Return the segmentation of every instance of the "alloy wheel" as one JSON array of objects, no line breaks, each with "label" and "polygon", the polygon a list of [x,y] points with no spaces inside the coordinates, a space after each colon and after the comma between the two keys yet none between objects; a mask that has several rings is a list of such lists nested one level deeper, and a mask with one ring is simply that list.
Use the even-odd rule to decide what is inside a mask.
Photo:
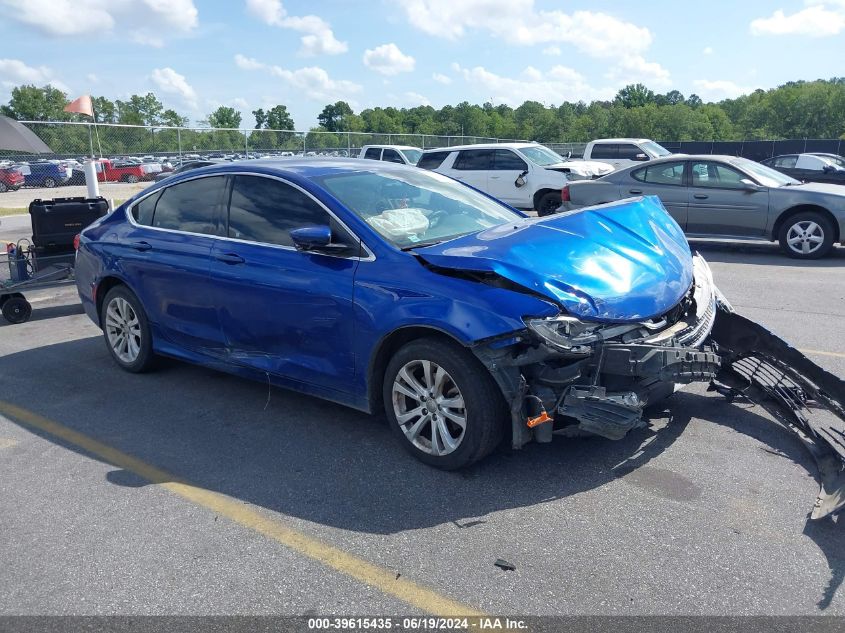
[{"label": "alloy wheel", "polygon": [[814,253],[824,244],[825,238],[824,230],[820,224],[810,220],[802,220],[792,225],[789,229],[786,238],[787,243],[790,249],[797,253],[804,255],[808,255]]},{"label": "alloy wheel", "polygon": [[112,350],[119,360],[127,364],[131,364],[138,358],[141,348],[141,339],[142,333],[139,319],[130,303],[122,297],[118,296],[111,300],[107,308],[105,325],[107,337]]},{"label": "alloy wheel", "polygon": [[458,449],[464,437],[466,428],[466,410],[463,396],[452,378],[444,368],[429,360],[415,360],[405,364],[397,374],[392,387],[392,402],[396,419],[405,436],[416,448],[430,455],[439,456],[447,455]]}]

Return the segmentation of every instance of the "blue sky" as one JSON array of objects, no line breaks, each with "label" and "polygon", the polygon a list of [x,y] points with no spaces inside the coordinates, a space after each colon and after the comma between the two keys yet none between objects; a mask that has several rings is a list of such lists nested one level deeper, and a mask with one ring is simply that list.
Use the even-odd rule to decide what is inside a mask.
[{"label": "blue sky", "polygon": [[547,103],[610,98],[625,83],[642,82],[659,92],[675,89],[713,101],[797,79],[829,78],[844,73],[841,60],[845,47],[845,0],[807,0],[682,2],[663,0],[638,1],[454,0],[225,0],[0,0],[0,100],[7,101],[11,87],[21,83],[54,83],[73,97],[88,93],[117,98],[154,91],[166,105],[198,121],[221,104],[239,108],[248,127],[253,125],[252,109],[287,104],[299,129],[313,126],[324,105],[343,98],[357,111],[376,105],[410,106],[492,102],[516,105],[530,99]]}]

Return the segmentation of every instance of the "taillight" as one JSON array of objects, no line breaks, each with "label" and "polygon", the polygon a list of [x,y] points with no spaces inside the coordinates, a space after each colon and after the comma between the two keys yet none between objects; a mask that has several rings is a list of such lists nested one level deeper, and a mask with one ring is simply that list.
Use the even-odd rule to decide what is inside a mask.
[{"label": "taillight", "polygon": [[566,185],[562,188],[561,193],[561,198],[563,202],[567,202],[571,201],[569,187],[569,185]]},{"label": "taillight", "polygon": [[73,242],[74,250],[78,250],[80,245],[80,234],[76,234],[74,237]]}]

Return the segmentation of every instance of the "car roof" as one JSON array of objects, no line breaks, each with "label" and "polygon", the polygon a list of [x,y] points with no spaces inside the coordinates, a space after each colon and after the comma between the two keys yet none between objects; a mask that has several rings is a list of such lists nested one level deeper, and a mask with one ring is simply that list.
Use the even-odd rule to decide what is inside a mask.
[{"label": "car roof", "polygon": [[440,151],[456,151],[470,149],[480,149],[503,148],[519,149],[520,148],[541,146],[541,144],[534,142],[504,142],[502,143],[485,143],[461,145],[435,148],[430,148],[423,151],[426,153]]},{"label": "car roof", "polygon": [[[332,174],[362,172],[386,172],[413,170],[418,171],[417,167],[398,163],[379,161],[367,161],[356,158],[313,156],[315,157],[273,157],[217,163],[183,173],[186,178],[192,178],[202,174],[211,174],[219,172],[250,172],[271,175],[286,175],[309,179]],[[170,184],[177,182],[175,177]]]},{"label": "car roof", "polygon": [[380,148],[405,149],[410,149],[421,150],[421,148],[413,146],[409,146],[388,144],[369,144],[362,146],[362,149],[369,148]]},{"label": "car roof", "polygon": [[592,143],[610,143],[633,142],[639,143],[650,142],[654,142],[650,139],[644,138],[632,138],[611,138],[595,139]]}]

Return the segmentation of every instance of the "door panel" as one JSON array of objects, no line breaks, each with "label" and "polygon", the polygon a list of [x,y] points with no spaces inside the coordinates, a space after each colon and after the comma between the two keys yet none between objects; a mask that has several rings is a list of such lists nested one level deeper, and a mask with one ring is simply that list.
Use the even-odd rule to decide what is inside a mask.
[{"label": "door panel", "polygon": [[687,189],[684,185],[684,172],[686,163],[682,161],[645,166],[638,170],[632,171],[629,178],[622,184],[620,193],[625,197],[644,195],[654,195],[658,197],[668,212],[682,228],[686,229],[688,218],[688,196]]},{"label": "door panel", "polygon": [[689,191],[689,203],[687,232],[698,234],[730,235],[755,237],[764,235],[768,220],[769,193],[767,189],[753,191],[746,188],[740,181],[749,177],[721,163],[713,161],[693,161],[690,166],[691,184]]},{"label": "door panel", "polygon": [[482,191],[488,192],[488,174],[492,167],[493,158],[493,154],[492,150],[486,149],[480,149],[476,150],[461,150],[455,160],[450,175],[458,180],[476,188]]},{"label": "door panel", "polygon": [[[495,149],[493,153],[493,162],[492,169],[489,173],[486,192],[504,202],[516,207],[529,208],[533,206],[532,192],[533,188],[530,183],[531,175],[528,164],[514,152],[508,149]],[[515,181],[525,171],[529,171],[525,176],[526,184],[521,187],[516,186]]]}]

